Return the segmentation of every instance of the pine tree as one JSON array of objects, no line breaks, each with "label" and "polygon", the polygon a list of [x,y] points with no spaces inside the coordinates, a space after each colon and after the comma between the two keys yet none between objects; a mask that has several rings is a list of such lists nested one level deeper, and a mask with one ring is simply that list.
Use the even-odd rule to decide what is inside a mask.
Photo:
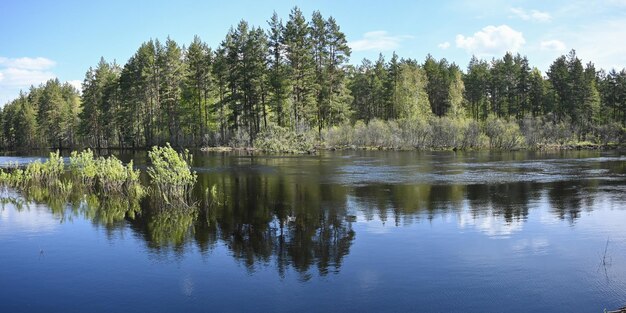
[{"label": "pine tree", "polygon": [[274,12],[271,19],[268,22],[270,28],[268,32],[269,60],[269,71],[268,75],[270,92],[271,97],[270,106],[275,116],[277,125],[283,127],[286,125],[286,111],[287,99],[289,98],[288,91],[287,70],[285,62],[285,56],[284,27],[276,12]]},{"label": "pine tree", "polygon": [[208,101],[212,85],[211,80],[212,52],[206,43],[202,42],[198,36],[194,36],[192,43],[189,46],[185,55],[186,73],[184,81],[186,102],[193,106],[195,114],[187,114],[188,118],[186,122],[191,124],[192,133],[195,138],[196,144],[206,133],[206,129],[209,123]]},{"label": "pine tree", "polygon": [[312,47],[308,24],[299,8],[295,7],[291,11],[289,20],[286,25],[284,35],[287,57],[289,68],[289,80],[291,84],[292,106],[292,125],[295,130],[302,130],[310,125],[315,119],[315,101],[314,97],[315,87],[315,64],[312,51]]}]

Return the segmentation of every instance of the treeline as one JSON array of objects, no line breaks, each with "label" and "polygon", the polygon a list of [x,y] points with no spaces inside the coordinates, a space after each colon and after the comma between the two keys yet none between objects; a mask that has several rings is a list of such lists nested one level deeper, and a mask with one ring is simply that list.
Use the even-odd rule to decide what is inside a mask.
[{"label": "treeline", "polygon": [[316,10],[308,21],[296,6],[285,22],[275,14],[270,18],[266,29],[249,25],[243,20],[229,30],[222,42],[214,50],[197,37],[187,46],[181,46],[169,38],[163,43],[158,40],[146,41],[123,66],[103,59],[86,73],[81,95],[70,86],[52,80],[21,95],[3,107],[1,143],[7,149],[46,147],[59,148],[74,146],[140,148],[171,142],[174,146],[276,146],[266,142],[275,134],[296,138],[303,133],[325,142],[329,134],[338,133],[337,128],[360,127],[357,122],[383,121],[379,125],[405,124],[412,126],[426,121],[431,141],[439,141],[440,129],[433,126],[447,123],[472,125],[471,131],[479,140],[481,135],[491,141],[489,125],[517,125],[526,144],[533,142],[524,131],[527,127],[559,129],[568,136],[560,136],[559,141],[613,142],[622,140],[626,119],[626,70],[597,70],[592,63],[583,64],[573,51],[555,60],[545,74],[531,67],[526,57],[509,53],[500,59],[484,60],[473,57],[465,71],[445,59],[437,60],[429,55],[424,62],[399,57],[394,53],[388,62],[382,55],[375,61],[364,60],[357,66],[348,63],[351,52],[344,34],[333,17],[325,18]]}]

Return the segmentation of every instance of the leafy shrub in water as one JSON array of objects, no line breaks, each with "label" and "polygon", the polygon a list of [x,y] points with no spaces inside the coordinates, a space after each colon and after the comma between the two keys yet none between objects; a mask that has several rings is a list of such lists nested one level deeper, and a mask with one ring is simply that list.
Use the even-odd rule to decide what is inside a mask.
[{"label": "leafy shrub in water", "polygon": [[364,122],[359,120],[355,123],[354,127],[353,136],[353,145],[357,146],[362,147],[367,145],[368,138],[367,137],[367,126]]},{"label": "leafy shrub in water", "polygon": [[241,148],[248,147],[250,143],[250,136],[248,132],[244,130],[238,130],[238,131],[232,134],[230,139],[229,142],[229,146],[235,148]]},{"label": "leafy shrub in water", "polygon": [[462,139],[460,149],[477,149],[486,146],[487,137],[481,132],[480,127],[480,123],[475,120],[470,120],[466,119],[459,125],[462,125]]},{"label": "leafy shrub in water", "polygon": [[43,163],[38,160],[27,165],[26,169],[24,171],[24,176],[23,183],[26,185],[34,183],[52,188],[57,185],[64,171],[64,162],[58,151],[56,152],[52,152],[47,160]]},{"label": "leafy shrub in water", "polygon": [[389,140],[390,134],[389,129],[384,121],[377,119],[373,119],[367,124],[365,140],[365,146],[374,147],[381,147],[386,144]]},{"label": "leafy shrub in water", "polygon": [[186,150],[181,153],[176,152],[168,143],[165,147],[153,147],[149,154],[151,164],[147,171],[150,178],[153,192],[152,198],[156,205],[160,207],[171,206],[182,206],[186,207],[190,206],[191,195],[192,189],[197,180],[197,176],[195,172],[191,171],[190,165],[192,161],[192,155]]},{"label": "leafy shrub in water", "polygon": [[76,178],[84,185],[90,187],[92,186],[96,177],[97,173],[97,168],[93,153],[89,148],[81,152],[73,151],[70,157],[70,165],[69,166],[71,174]]},{"label": "leafy shrub in water", "polygon": [[88,149],[81,152],[72,152],[70,158],[70,172],[73,178],[85,188],[99,192],[104,196],[116,194],[122,194],[133,197],[140,198],[144,195],[144,190],[140,183],[140,170],[134,170],[132,161],[125,166],[120,160],[113,156],[106,158],[102,157],[95,159],[92,151]]},{"label": "leafy shrub in water", "polygon": [[134,170],[132,161],[125,166],[120,160],[113,156],[106,158],[98,158],[95,162],[95,180],[94,185],[97,190],[105,194],[126,194],[130,196],[139,196],[143,195],[143,189],[140,184],[139,178],[140,174],[139,170]]}]

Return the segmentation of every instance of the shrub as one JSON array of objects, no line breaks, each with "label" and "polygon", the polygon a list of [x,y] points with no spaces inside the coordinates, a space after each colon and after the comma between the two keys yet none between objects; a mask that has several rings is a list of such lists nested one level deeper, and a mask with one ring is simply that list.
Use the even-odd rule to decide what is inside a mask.
[{"label": "shrub", "polygon": [[489,139],[490,148],[508,150],[518,148],[523,139],[518,124],[514,122],[508,122],[490,115],[485,122],[484,126],[485,130],[485,133]]},{"label": "shrub", "polygon": [[300,153],[312,151],[314,147],[314,137],[309,133],[297,133],[289,129],[275,125],[271,125],[264,130],[260,132],[254,142],[254,146],[262,151],[277,152]]},{"label": "shrub", "polygon": [[594,132],[596,136],[598,142],[604,145],[607,145],[611,143],[620,143],[626,131],[619,123],[615,122],[613,123],[607,124],[595,127]]},{"label": "shrub", "polygon": [[141,198],[145,192],[140,182],[140,170],[133,170],[133,161],[126,165],[114,156],[110,156],[106,158],[102,157],[95,159],[92,151],[88,149],[81,152],[72,152],[70,158],[70,173],[72,178],[81,184],[81,187],[91,191],[98,191],[102,196],[117,195],[124,195],[136,198]]},{"label": "shrub", "polygon": [[424,149],[428,147],[432,139],[432,133],[433,131],[431,125],[425,119],[415,118],[413,119],[402,119],[398,121],[398,125],[401,131],[402,141],[402,145],[407,147],[411,147],[419,149]]},{"label": "shrub", "polygon": [[79,180],[85,186],[91,188],[94,182],[97,172],[97,168],[93,153],[90,149],[88,149],[81,152],[74,151],[71,153],[69,165],[72,176]]},{"label": "shrub", "polygon": [[144,190],[140,183],[140,170],[133,170],[133,162],[131,161],[125,166],[120,160],[113,156],[109,156],[108,158],[101,157],[95,160],[95,179],[94,188],[105,195],[114,194],[125,194],[129,196],[142,198]]},{"label": "shrub", "polygon": [[548,122],[543,123],[542,128],[542,138],[545,143],[549,143],[562,145],[573,140],[574,136],[574,132],[569,122],[567,121],[562,121],[558,123]]},{"label": "shrub", "polygon": [[22,184],[27,185],[35,183],[52,188],[57,186],[64,171],[64,162],[58,151],[50,153],[49,159],[42,163],[41,161],[37,160],[27,165],[26,169],[24,170]]},{"label": "shrub", "polygon": [[164,147],[153,147],[149,154],[151,164],[147,171],[150,178],[153,189],[152,199],[156,205],[160,207],[173,206],[182,206],[187,207],[191,206],[190,202],[192,189],[197,179],[197,174],[191,170],[190,165],[192,162],[192,156],[187,149],[181,153],[176,152],[169,143]]},{"label": "shrub", "polygon": [[365,146],[374,147],[379,147],[390,146],[390,130],[388,126],[384,121],[377,119],[372,119],[367,125],[365,132]]},{"label": "shrub", "polygon": [[532,148],[537,148],[540,144],[545,143],[545,139],[542,131],[544,123],[542,119],[538,117],[533,118],[531,117],[525,117],[521,122],[520,130],[524,138],[525,143],[527,147]]},{"label": "shrub", "polygon": [[460,147],[462,149],[475,149],[479,148],[483,146],[483,141],[484,137],[480,130],[480,125],[476,120],[459,119],[458,121],[462,139],[461,138]]},{"label": "shrub", "polygon": [[446,117],[441,117],[439,118],[435,117],[430,120],[430,124],[432,128],[432,134],[431,147],[437,149],[456,148],[458,145],[460,133],[458,128],[453,119]]},{"label": "shrub", "polygon": [[250,144],[250,135],[247,131],[239,129],[238,131],[232,134],[228,143],[230,147],[237,148],[244,148],[249,146]]},{"label": "shrub", "polygon": [[367,128],[366,124],[362,121],[361,122],[360,120],[355,123],[354,127],[353,136],[353,141],[352,143],[353,145],[362,147],[367,145],[368,138],[367,137]]},{"label": "shrub", "polygon": [[349,122],[346,122],[341,124],[330,128],[323,131],[322,136],[324,143],[331,147],[337,147],[348,146],[353,144],[354,129]]}]

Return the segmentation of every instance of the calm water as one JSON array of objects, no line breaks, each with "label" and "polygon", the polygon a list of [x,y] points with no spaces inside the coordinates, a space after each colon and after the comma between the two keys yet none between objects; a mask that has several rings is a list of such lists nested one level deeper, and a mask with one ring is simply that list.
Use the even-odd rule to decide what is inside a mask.
[{"label": "calm water", "polygon": [[[206,189],[213,189],[216,197],[197,211],[160,212],[145,206],[140,210],[87,198],[65,203],[22,196],[9,189],[0,192],[4,204],[0,212],[0,312],[326,312],[330,311],[351,312],[600,312],[626,305],[626,156],[618,152],[510,153],[325,152],[315,156],[253,156],[241,154],[196,154],[194,167],[199,173],[198,199],[206,199]],[[29,162],[32,158],[0,157],[0,164],[9,161]],[[146,155],[133,155],[140,167]]]}]

